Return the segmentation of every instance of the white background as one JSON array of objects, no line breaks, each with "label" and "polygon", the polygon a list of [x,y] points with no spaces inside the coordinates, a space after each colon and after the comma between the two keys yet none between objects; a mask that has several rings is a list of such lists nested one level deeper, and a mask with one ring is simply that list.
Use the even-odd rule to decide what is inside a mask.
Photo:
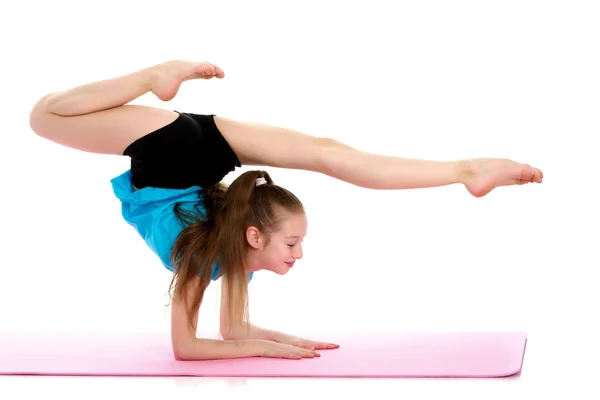
[{"label": "white background", "polygon": [[[319,136],[329,136],[366,151],[406,157],[446,160],[480,157],[507,157],[543,169],[544,184],[497,189],[483,199],[472,198],[462,186],[400,191],[371,191],[308,172],[268,169],[275,181],[296,193],[305,203],[309,220],[304,259],[285,277],[259,271],[251,284],[251,317],[257,325],[292,333],[304,331],[527,331],[529,343],[521,377],[493,380],[168,379],[0,377],[0,397],[18,399],[58,393],[63,398],[105,398],[109,396],[151,398],[269,398],[321,396],[332,389],[339,398],[353,394],[393,398],[533,398],[553,393],[587,399],[598,395],[598,284],[594,276],[599,262],[597,195],[600,74],[598,8],[592,1],[399,1],[256,1],[82,2],[58,0],[21,2],[2,6],[2,108],[1,161],[2,265],[0,272],[0,331],[169,331],[169,310],[164,307],[170,275],[122,217],[108,180],[129,168],[128,158],[85,153],[62,147],[34,135],[27,123],[30,109],[43,94],[123,74],[171,59],[210,61],[225,69],[225,80],[185,82],[176,98],[167,104],[147,94],[134,103],[278,125]],[[218,330],[218,284],[211,285],[200,313],[200,330]],[[248,168],[241,168],[225,178],[228,183]]]}]

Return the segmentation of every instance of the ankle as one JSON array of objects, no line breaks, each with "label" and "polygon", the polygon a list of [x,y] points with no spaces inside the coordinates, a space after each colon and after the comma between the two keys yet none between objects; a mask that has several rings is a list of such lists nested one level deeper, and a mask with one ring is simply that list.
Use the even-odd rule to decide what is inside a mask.
[{"label": "ankle", "polygon": [[153,66],[143,69],[137,72],[139,73],[144,86],[147,92],[151,92],[155,88],[156,84],[159,79],[161,72],[161,63]]},{"label": "ankle", "polygon": [[461,184],[466,185],[471,181],[475,175],[476,171],[474,164],[474,160],[470,159],[464,159],[466,160],[461,160],[457,162],[456,167],[456,171],[457,183]]}]

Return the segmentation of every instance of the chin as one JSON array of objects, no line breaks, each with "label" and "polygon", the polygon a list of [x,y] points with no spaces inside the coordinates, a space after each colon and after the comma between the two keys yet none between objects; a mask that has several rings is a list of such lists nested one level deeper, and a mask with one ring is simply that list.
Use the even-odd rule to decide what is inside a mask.
[{"label": "chin", "polygon": [[273,268],[273,271],[280,275],[284,275],[288,273],[291,268],[288,264],[283,264],[283,266],[279,266],[275,268]]}]

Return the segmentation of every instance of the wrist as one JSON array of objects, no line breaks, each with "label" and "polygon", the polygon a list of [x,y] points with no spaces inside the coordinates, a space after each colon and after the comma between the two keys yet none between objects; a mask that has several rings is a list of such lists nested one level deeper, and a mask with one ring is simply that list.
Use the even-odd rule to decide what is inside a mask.
[{"label": "wrist", "polygon": [[284,342],[288,335],[284,333],[278,331],[272,330],[267,330],[264,335],[267,341],[268,340],[278,342]]},{"label": "wrist", "polygon": [[284,340],[286,335],[280,332],[273,330],[258,327],[254,325],[251,325],[250,334],[249,338],[254,339],[266,341],[270,341],[279,342]]},{"label": "wrist", "polygon": [[243,353],[250,357],[259,357],[263,356],[265,351],[265,347],[264,343],[266,342],[265,340],[255,339],[247,339],[238,341],[243,349]]}]

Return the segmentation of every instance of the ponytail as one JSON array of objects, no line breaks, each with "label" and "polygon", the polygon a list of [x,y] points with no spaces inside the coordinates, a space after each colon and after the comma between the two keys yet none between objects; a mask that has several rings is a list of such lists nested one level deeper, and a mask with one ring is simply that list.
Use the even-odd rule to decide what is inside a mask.
[{"label": "ponytail", "polygon": [[188,307],[189,321],[193,320],[192,310],[196,310],[202,301],[205,290],[211,280],[213,264],[217,263],[228,292],[228,312],[229,327],[243,328],[249,326],[248,295],[248,283],[250,275],[247,264],[248,244],[246,238],[246,229],[250,226],[254,226],[266,236],[278,228],[280,220],[275,206],[291,211],[303,211],[301,203],[292,193],[274,184],[269,174],[265,171],[248,171],[241,175],[228,186],[220,183],[203,189],[201,198],[205,210],[198,215],[192,215],[176,208],[175,212],[188,224],[179,235],[173,247],[172,258],[175,268],[170,290],[175,292],[175,296],[184,296],[188,289],[188,282],[199,275],[200,279],[198,287],[192,288],[195,292],[193,303]]}]

